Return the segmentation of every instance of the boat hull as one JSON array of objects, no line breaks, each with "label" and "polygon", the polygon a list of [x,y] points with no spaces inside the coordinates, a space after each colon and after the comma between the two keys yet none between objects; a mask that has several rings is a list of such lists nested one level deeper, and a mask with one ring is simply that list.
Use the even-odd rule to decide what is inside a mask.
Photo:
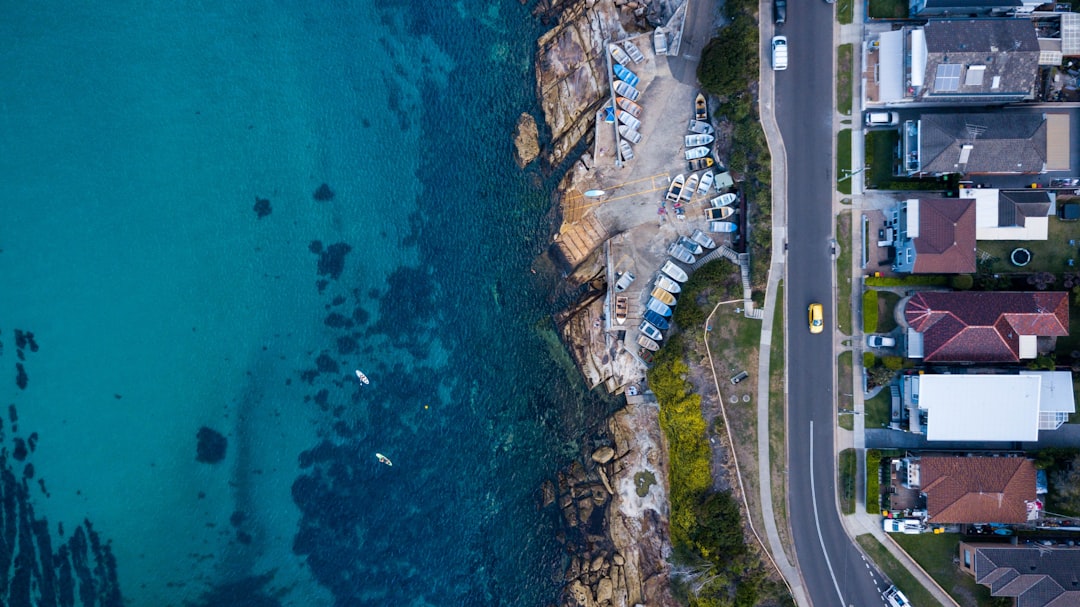
[{"label": "boat hull", "polygon": [[659,342],[664,338],[660,330],[648,322],[643,320],[639,326],[639,331],[644,335],[649,338]]},{"label": "boat hull", "polygon": [[699,93],[695,99],[695,120],[705,122],[708,120],[708,113],[706,100],[703,94]]},{"label": "boat hull", "polygon": [[692,174],[687,180],[680,194],[681,199],[688,201],[692,198],[698,184],[698,177],[696,174]]},{"label": "boat hull", "polygon": [[717,246],[714,240],[712,239],[706,234],[699,229],[695,229],[694,233],[691,235],[691,239],[708,249],[713,249]]},{"label": "boat hull", "polygon": [[680,283],[684,283],[688,280],[688,276],[682,268],[670,261],[666,261],[660,270],[674,280]]},{"label": "boat hull", "polygon": [[644,319],[654,326],[661,330],[666,330],[671,327],[669,321],[661,315],[651,310],[647,310],[644,316]]},{"label": "boat hull", "polygon": [[710,152],[710,148],[706,146],[702,146],[695,148],[691,149],[684,152],[684,156],[686,160],[692,160],[702,158],[708,156]]},{"label": "boat hull", "polygon": [[712,171],[706,171],[702,176],[699,182],[697,193],[700,195],[707,195],[714,181],[714,175]]},{"label": "boat hull", "polygon": [[707,210],[707,218],[711,221],[717,221],[726,219],[735,213],[733,207],[720,207],[718,208],[711,208]]},{"label": "boat hull", "polygon": [[620,155],[623,161],[634,159],[634,154],[632,148],[629,142],[625,140],[620,140],[619,145]]},{"label": "boat hull", "polygon": [[622,48],[620,48],[612,43],[609,47],[609,51],[613,59],[624,66],[632,61],[630,57]]},{"label": "boat hull", "polygon": [[712,144],[714,140],[713,135],[705,134],[694,134],[692,135],[686,135],[684,138],[685,147],[690,148]]},{"label": "boat hull", "polygon": [[698,256],[703,253],[703,247],[699,244],[687,237],[683,236],[679,238],[678,243],[685,248],[690,251],[693,255]]},{"label": "boat hull", "polygon": [[728,221],[709,221],[709,228],[710,232],[719,233],[732,233],[737,232],[738,228],[736,224]]},{"label": "boat hull", "polygon": [[632,86],[618,79],[614,84],[614,87],[617,94],[632,101],[636,102],[640,96],[640,91]]},{"label": "boat hull", "polygon": [[737,200],[737,196],[733,193],[727,193],[712,199],[711,203],[713,207],[722,207],[730,205]]},{"label": "boat hull", "polygon": [[673,314],[671,308],[662,302],[652,297],[651,296],[647,303],[647,309],[652,311],[664,317],[669,317]]},{"label": "boat hull", "polygon": [[633,72],[621,64],[615,63],[613,66],[613,70],[616,76],[621,80],[628,83],[631,86],[636,86],[639,81],[639,77]]},{"label": "boat hull", "polygon": [[655,281],[655,286],[656,286],[670,293],[675,294],[681,292],[681,287],[678,283],[662,273],[659,273]]},{"label": "boat hull", "polygon": [[641,122],[627,111],[623,110],[617,110],[616,115],[620,123],[630,127],[635,130],[639,129]]},{"label": "boat hull", "polygon": [[676,243],[668,247],[667,251],[670,256],[678,260],[691,265],[697,260],[692,253],[684,247]]},{"label": "boat hull", "polygon": [[628,315],[629,301],[626,296],[616,296],[615,317],[618,324],[624,324]]},{"label": "boat hull", "polygon": [[694,133],[701,134],[713,134],[716,130],[706,121],[692,120],[689,121],[688,130]]},{"label": "boat hull", "polygon": [[638,144],[641,140],[641,133],[626,125],[619,125],[619,132],[623,139],[633,144]]},{"label": "boat hull", "polygon": [[655,352],[659,349],[659,344],[655,341],[649,338],[644,335],[639,335],[637,342],[639,345],[647,350]]},{"label": "boat hull", "polygon": [[624,40],[622,44],[626,52],[634,63],[638,64],[644,61],[644,57],[640,50],[631,40]]},{"label": "boat hull", "polygon": [[638,104],[624,97],[617,97],[616,102],[620,108],[628,112],[636,118],[640,118],[643,108]]},{"label": "boat hull", "polygon": [[672,180],[665,198],[668,201],[673,203],[678,201],[685,182],[685,178],[683,174],[679,174]]},{"label": "boat hull", "polygon": [[668,49],[666,35],[661,28],[657,28],[654,32],[653,37],[655,54],[659,56],[667,54]]},{"label": "boat hull", "polygon": [[624,272],[617,280],[615,286],[615,291],[620,292],[626,290],[635,279],[634,273],[629,272]]},{"label": "boat hull", "polygon": [[677,302],[676,298],[670,293],[656,286],[651,292],[651,296],[655,298],[669,306],[675,306]]}]

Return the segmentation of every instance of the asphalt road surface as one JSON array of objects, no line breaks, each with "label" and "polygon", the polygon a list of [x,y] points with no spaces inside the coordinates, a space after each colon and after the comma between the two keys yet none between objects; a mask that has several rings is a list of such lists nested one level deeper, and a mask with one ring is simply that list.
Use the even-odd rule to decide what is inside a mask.
[{"label": "asphalt road surface", "polygon": [[[835,360],[831,337],[836,322],[831,237],[834,220],[832,201],[834,166],[832,160],[833,74],[832,49],[833,7],[822,0],[802,0],[788,3],[787,23],[776,31],[789,37],[789,69],[776,73],[776,115],[787,151],[788,182],[787,327],[788,334],[789,420],[787,431],[789,512],[798,564],[814,607],[883,605],[881,579],[845,534],[837,510],[834,441],[835,425],[833,383]],[[825,305],[825,332],[811,336],[807,322],[807,306],[814,301]]]}]

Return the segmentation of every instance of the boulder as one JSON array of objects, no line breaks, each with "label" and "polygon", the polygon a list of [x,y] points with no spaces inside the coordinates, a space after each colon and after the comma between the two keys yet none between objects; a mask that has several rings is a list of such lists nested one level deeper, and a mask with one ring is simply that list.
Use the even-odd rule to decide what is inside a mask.
[{"label": "boulder", "polygon": [[555,502],[556,497],[555,486],[549,479],[541,485],[542,507],[546,508]]},{"label": "boulder", "polygon": [[602,464],[607,463],[613,459],[615,455],[615,452],[613,448],[609,446],[604,446],[594,451],[591,457],[593,461]]},{"label": "boulder", "polygon": [[612,600],[614,588],[612,580],[605,576],[604,578],[600,579],[597,585],[596,592],[596,601],[601,603]]},{"label": "boulder", "polygon": [[601,555],[594,558],[590,566],[590,570],[593,572],[598,572],[604,567],[605,563],[605,556]]},{"label": "boulder", "polygon": [[625,563],[625,558],[619,553],[615,553],[612,558],[615,565],[619,566],[623,566]]},{"label": "boulder", "polygon": [[527,113],[522,113],[517,122],[514,141],[515,151],[515,160],[520,168],[523,168],[538,157],[540,151],[538,139],[539,135],[536,121],[533,116]]}]

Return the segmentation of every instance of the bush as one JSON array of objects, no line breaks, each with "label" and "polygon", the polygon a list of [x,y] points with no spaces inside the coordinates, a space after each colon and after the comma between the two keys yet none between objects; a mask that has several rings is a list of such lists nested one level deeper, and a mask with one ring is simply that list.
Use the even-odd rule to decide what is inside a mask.
[{"label": "bush", "polygon": [[901,277],[867,277],[865,280],[865,286],[880,287],[917,286],[946,286],[949,282],[948,277],[939,275],[909,275]]},{"label": "bush", "polygon": [[882,356],[882,363],[885,368],[894,371],[901,370],[904,366],[904,360],[902,357],[893,355]]},{"label": "bush", "polygon": [[869,369],[875,367],[877,363],[876,357],[874,353],[868,351],[863,353],[863,367]]},{"label": "bush", "polygon": [[876,449],[868,449],[866,452],[866,512],[872,514],[880,514],[882,510],[880,498],[880,482],[881,452]]},{"label": "bush", "polygon": [[972,275],[968,274],[963,274],[954,276],[949,280],[953,289],[960,290],[968,290],[972,288],[974,284],[974,279]]},{"label": "bush", "polygon": [[697,75],[703,89],[712,94],[725,97],[733,96],[744,92],[749,81],[756,78],[758,70],[758,27],[753,17],[745,13],[735,14],[730,25],[720,30],[718,36],[707,43],[702,52]]},{"label": "bush", "polygon": [[863,332],[870,333],[876,332],[878,323],[878,295],[877,291],[871,290],[866,290],[863,295]]}]

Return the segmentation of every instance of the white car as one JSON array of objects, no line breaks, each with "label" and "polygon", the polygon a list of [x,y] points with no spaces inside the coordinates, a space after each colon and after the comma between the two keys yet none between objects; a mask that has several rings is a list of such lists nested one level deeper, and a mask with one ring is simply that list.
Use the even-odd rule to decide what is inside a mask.
[{"label": "white car", "polygon": [[788,46],[786,36],[781,35],[777,35],[772,38],[772,66],[775,71],[779,71],[786,70],[788,65]]},{"label": "white car", "polygon": [[886,111],[870,111],[866,113],[865,120],[866,126],[869,127],[896,126],[899,122],[899,117],[896,112]]},{"label": "white car", "polygon": [[895,347],[896,343],[895,338],[877,335],[871,335],[867,337],[867,343],[870,348],[886,348]]}]

